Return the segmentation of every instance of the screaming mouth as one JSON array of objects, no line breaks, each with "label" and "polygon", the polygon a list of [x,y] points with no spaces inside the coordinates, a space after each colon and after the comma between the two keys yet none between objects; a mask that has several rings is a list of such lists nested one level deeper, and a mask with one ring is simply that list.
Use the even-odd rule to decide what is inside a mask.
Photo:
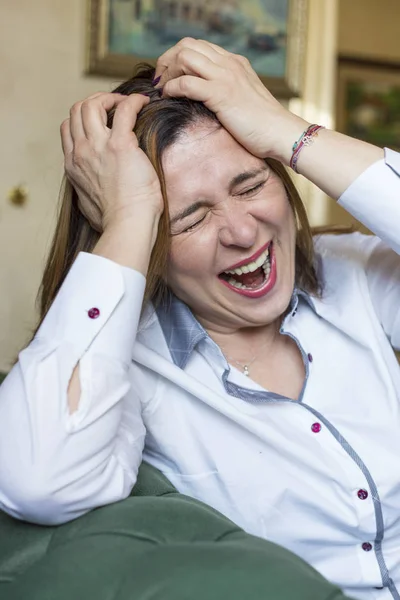
[{"label": "screaming mouth", "polygon": [[254,262],[250,262],[235,269],[222,272],[219,277],[235,288],[240,289],[254,290],[264,285],[271,273],[271,265],[270,250],[272,243],[267,246],[267,248]]}]

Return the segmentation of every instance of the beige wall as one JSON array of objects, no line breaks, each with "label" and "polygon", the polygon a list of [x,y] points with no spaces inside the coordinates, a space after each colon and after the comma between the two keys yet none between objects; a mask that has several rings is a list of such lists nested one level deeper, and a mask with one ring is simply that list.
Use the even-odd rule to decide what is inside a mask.
[{"label": "beige wall", "polygon": [[[318,123],[328,128],[334,127],[335,97],[335,71],[337,51],[337,36],[338,4],[337,0],[309,0],[309,18],[307,36],[304,87],[301,99],[292,99],[289,106],[291,110],[311,123]],[[302,177],[292,174],[306,207],[310,221],[314,225],[322,225],[326,223],[331,202],[324,193],[309,181]]]},{"label": "beige wall", "polygon": [[[86,0],[2,0],[0,11],[0,68],[2,75],[2,91],[0,98],[2,160],[0,164],[0,353],[0,370],[8,369],[11,361],[28,338],[36,319],[34,301],[42,270],[45,252],[49,242],[54,221],[58,190],[62,172],[62,155],[59,142],[59,126],[74,101],[101,89],[109,90],[115,82],[85,77],[83,73],[84,57]],[[306,81],[305,102],[296,102],[292,108],[308,118],[330,125],[332,118],[332,71],[336,41],[336,0],[309,0],[312,8],[310,17],[311,31],[308,42],[309,58]],[[29,201],[26,207],[18,209],[8,202],[7,195],[10,188],[21,183],[28,186]],[[311,208],[318,206],[318,193],[303,180],[302,184]]]},{"label": "beige wall", "polygon": [[[339,0],[338,49],[339,54],[385,61],[392,61],[400,63],[400,0]],[[358,223],[340,207],[334,203],[330,201],[327,217],[327,223],[353,224],[359,227]]]},{"label": "beige wall", "polygon": [[340,53],[384,60],[400,61],[400,0],[339,0],[338,48]]},{"label": "beige wall", "polygon": [[[109,89],[111,82],[87,78],[82,75],[84,58],[85,0],[2,0],[0,11],[0,60],[1,82],[0,105],[1,125],[0,199],[0,370],[8,367],[9,362],[24,342],[35,320],[33,304],[42,268],[44,252],[50,236],[61,174],[62,159],[59,141],[59,125],[68,114],[69,107],[77,99],[100,89]],[[25,208],[16,208],[7,201],[7,193],[10,188],[24,182],[29,190],[29,201]]]}]

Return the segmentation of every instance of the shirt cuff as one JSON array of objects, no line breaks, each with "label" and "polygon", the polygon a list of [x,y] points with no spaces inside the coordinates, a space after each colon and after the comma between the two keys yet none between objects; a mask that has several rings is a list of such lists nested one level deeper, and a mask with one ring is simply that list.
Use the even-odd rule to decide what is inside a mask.
[{"label": "shirt cuff", "polygon": [[37,333],[36,342],[50,344],[53,348],[65,342],[74,347],[77,360],[89,350],[96,353],[105,355],[128,364],[131,362],[133,346],[141,313],[146,280],[141,273],[120,265],[108,259],[82,251],[77,257]]},{"label": "shirt cuff", "polygon": [[386,147],[385,152],[385,158],[373,164],[356,179],[339,198],[338,204],[342,206],[351,214],[399,254],[400,252],[400,154]]}]

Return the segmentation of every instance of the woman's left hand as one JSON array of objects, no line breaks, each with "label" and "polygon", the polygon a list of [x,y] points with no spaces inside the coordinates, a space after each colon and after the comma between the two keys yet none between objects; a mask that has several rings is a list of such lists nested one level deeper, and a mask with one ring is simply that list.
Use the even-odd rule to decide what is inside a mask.
[{"label": "woman's left hand", "polygon": [[309,124],[284,108],[272,95],[263,84],[251,66],[247,58],[229,52],[210,42],[189,38],[185,38],[160,57],[157,62],[155,78],[161,77],[156,87],[163,89],[163,96],[176,97],[185,97],[203,102],[209,109],[215,113],[221,123],[241,145],[254,155],[263,158],[271,156],[288,165],[291,155],[292,145]]}]

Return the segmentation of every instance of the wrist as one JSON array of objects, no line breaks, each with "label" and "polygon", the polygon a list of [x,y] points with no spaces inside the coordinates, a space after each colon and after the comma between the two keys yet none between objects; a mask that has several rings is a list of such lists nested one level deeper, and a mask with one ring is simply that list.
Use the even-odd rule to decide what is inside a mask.
[{"label": "wrist", "polygon": [[153,248],[157,237],[160,218],[162,213],[156,210],[152,211],[147,210],[145,213],[143,210],[119,215],[118,219],[110,220],[104,228],[103,233],[95,247],[93,253],[110,259],[117,263],[131,268],[140,272],[146,277],[151,254]]},{"label": "wrist", "polygon": [[295,143],[310,125],[310,123],[304,119],[290,112],[281,123],[276,125],[278,131],[279,137],[273,146],[273,150],[269,155],[282,163],[286,166],[289,166],[293,151],[293,147]]},{"label": "wrist", "polygon": [[116,211],[112,214],[103,216],[103,232],[115,231],[120,229],[122,231],[133,227],[136,228],[140,223],[144,227],[155,222],[159,222],[163,211],[148,209],[148,206],[144,211],[142,206],[142,210],[138,209],[125,211],[125,210]]},{"label": "wrist", "polygon": [[112,230],[119,228],[126,228],[127,224],[136,224],[142,222],[147,224],[156,221],[158,222],[164,210],[164,204],[161,195],[154,198],[147,197],[141,202],[135,202],[135,204],[123,205],[119,207],[114,207],[104,211],[103,218],[103,231]]}]

